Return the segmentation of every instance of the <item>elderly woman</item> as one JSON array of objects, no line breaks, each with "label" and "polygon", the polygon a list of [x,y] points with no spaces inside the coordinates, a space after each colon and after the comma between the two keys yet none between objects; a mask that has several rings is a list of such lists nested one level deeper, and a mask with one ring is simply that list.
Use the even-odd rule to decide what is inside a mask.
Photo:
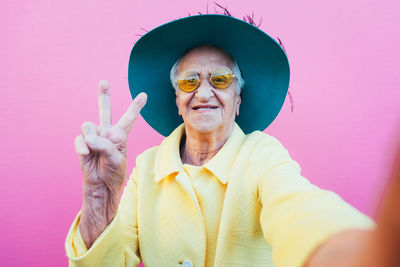
[{"label": "elderly woman", "polygon": [[[148,33],[138,41],[132,51],[129,69],[129,79],[132,95],[137,97],[116,125],[111,125],[110,87],[106,81],[99,82],[99,104],[100,126],[87,122],[82,125],[82,134],[74,140],[83,172],[83,200],[82,207],[67,236],[66,248],[70,266],[137,266],[142,260],[145,266],[275,266],[287,267],[308,266],[342,266],[358,259],[367,230],[374,227],[373,222],[346,203],[335,194],[312,185],[300,174],[300,167],[290,157],[286,149],[274,138],[256,130],[263,130],[277,115],[287,92],[289,72],[286,56],[280,46],[264,33],[248,23],[227,16],[204,15],[185,18],[164,25]],[[143,116],[152,127],[168,137],[158,146],[147,150],[136,159],[136,165],[120,198],[126,175],[126,141],[132,126],[141,109]]]}]

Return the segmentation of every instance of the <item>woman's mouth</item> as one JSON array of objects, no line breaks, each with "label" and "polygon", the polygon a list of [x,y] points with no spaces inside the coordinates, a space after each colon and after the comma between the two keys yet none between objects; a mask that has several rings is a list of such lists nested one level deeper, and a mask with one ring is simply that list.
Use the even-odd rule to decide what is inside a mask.
[{"label": "woman's mouth", "polygon": [[204,111],[216,109],[219,107],[215,105],[197,105],[192,108],[192,109],[200,111]]}]

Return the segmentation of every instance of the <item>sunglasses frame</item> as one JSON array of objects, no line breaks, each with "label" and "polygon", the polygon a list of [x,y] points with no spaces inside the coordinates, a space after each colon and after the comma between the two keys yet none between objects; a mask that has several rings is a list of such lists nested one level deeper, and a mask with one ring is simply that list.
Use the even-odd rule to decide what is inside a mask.
[{"label": "sunglasses frame", "polygon": [[[200,80],[204,77],[208,77],[208,79],[207,79],[212,86],[216,89],[222,90],[227,88],[232,84],[233,78],[237,78],[237,77],[230,68],[223,66],[219,66],[221,67],[217,67],[212,73],[206,75],[202,75],[194,71],[188,73],[192,73],[197,75],[199,82],[197,86],[193,90],[189,91],[187,91],[181,88],[179,85],[178,81],[180,81],[178,78],[176,82],[178,88],[184,92],[189,93],[193,92],[199,88],[201,84],[202,80]],[[216,87],[211,79],[212,76],[214,71],[222,67],[223,67],[229,70],[230,70],[230,75],[232,75],[232,80],[228,86],[224,88],[220,88]],[[180,73],[178,76],[179,77]]]}]

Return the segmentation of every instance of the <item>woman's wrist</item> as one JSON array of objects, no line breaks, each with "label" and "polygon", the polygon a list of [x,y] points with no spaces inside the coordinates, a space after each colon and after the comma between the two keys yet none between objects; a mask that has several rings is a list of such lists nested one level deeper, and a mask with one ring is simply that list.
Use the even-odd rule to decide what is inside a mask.
[{"label": "woman's wrist", "polygon": [[105,186],[83,185],[83,199],[81,211],[81,215],[79,225],[82,238],[85,243],[87,248],[90,248],[94,241],[98,238],[115,216],[118,209],[119,197],[119,193],[111,190]]},{"label": "woman's wrist", "polygon": [[104,218],[107,223],[111,222],[115,215],[118,208],[119,201],[121,189],[112,189],[104,185],[91,185],[83,184],[83,194],[82,213],[86,213],[98,218]]}]

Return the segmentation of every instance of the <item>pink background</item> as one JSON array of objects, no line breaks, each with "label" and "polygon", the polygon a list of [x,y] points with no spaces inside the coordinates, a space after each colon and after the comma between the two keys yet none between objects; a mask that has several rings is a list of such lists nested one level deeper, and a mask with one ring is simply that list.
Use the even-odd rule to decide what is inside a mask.
[{"label": "pink background", "polygon": [[[97,84],[99,79],[108,79],[112,88],[111,96],[115,122],[130,104],[127,76],[128,59],[132,45],[144,31],[139,28],[150,29],[158,25],[187,14],[206,10],[206,1],[171,0],[97,1],[12,1],[0,1],[0,30],[1,34],[0,65],[0,149],[0,238],[0,266],[67,266],[64,248],[64,240],[69,227],[81,204],[81,173],[73,142],[83,122],[89,120],[97,122]],[[291,65],[291,92],[294,99],[294,113],[290,111],[290,101],[286,101],[278,118],[266,131],[280,140],[302,167],[304,175],[320,187],[335,191],[360,210],[373,216],[392,162],[393,146],[399,133],[400,95],[399,91],[400,77],[398,67],[400,40],[398,11],[400,7],[396,0],[280,1],[247,0],[224,2],[235,16],[240,17],[255,10],[256,18],[263,18],[262,29],[274,37],[278,36],[284,42]],[[148,147],[160,144],[162,138],[139,117],[129,138],[128,172],[133,168],[136,156]]]}]

